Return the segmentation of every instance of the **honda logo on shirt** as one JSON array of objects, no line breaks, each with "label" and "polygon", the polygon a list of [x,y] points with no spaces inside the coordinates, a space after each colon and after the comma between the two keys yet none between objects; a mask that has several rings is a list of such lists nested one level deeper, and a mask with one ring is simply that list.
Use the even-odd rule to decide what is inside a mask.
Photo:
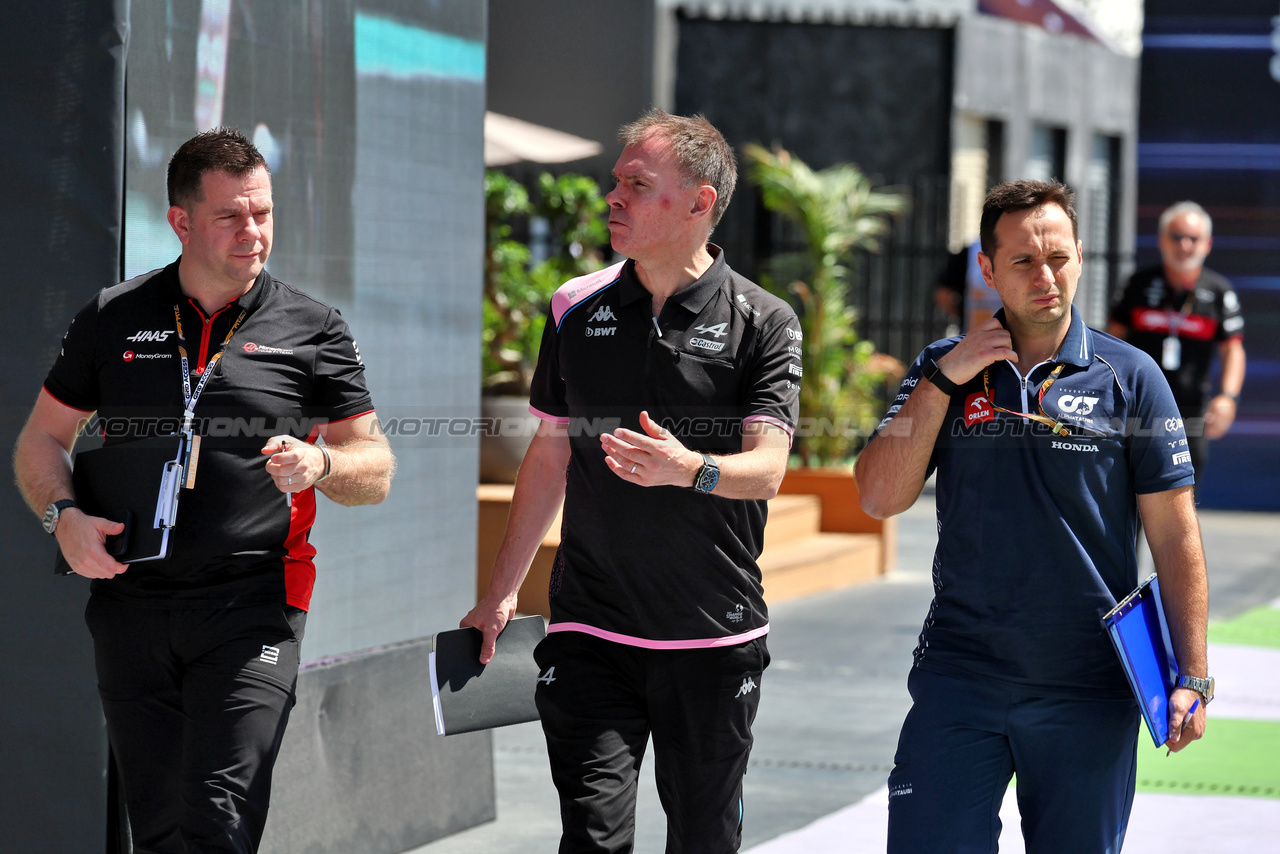
[{"label": "honda logo on shirt", "polygon": [[994,420],[994,414],[991,404],[984,392],[972,393],[966,397],[964,412],[964,420],[967,425]]}]

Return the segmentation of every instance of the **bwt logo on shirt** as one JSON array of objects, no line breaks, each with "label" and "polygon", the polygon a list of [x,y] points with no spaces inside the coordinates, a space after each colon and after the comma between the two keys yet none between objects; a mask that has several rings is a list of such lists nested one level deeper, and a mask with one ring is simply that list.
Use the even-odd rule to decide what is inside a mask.
[{"label": "bwt logo on shirt", "polygon": [[588,322],[600,322],[617,321],[616,317],[613,313],[610,306],[600,306],[593,315],[589,318]]},{"label": "bwt logo on shirt", "polygon": [[964,419],[966,426],[995,419],[994,414],[989,401],[984,393],[973,393],[966,398],[964,410]]},{"label": "bwt logo on shirt", "polygon": [[587,327],[585,330],[585,337],[599,337],[612,336],[616,330],[616,327],[598,327],[600,328]]}]

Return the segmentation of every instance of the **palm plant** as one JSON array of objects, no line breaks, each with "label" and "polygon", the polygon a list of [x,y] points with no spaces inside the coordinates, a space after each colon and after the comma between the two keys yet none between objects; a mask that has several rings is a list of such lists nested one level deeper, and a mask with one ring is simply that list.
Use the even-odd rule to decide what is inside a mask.
[{"label": "palm plant", "polygon": [[[608,207],[595,180],[573,173],[554,177],[544,172],[538,179],[539,199],[532,203],[527,190],[516,180],[494,169],[485,174],[486,247],[483,313],[483,389],[486,394],[527,396],[541,341],[548,304],[556,288],[569,279],[604,267],[603,250],[609,237],[603,214]],[[546,221],[551,242],[549,257],[531,266],[530,246],[512,238],[513,222],[537,216]]]},{"label": "palm plant", "polygon": [[892,217],[905,211],[909,202],[905,194],[873,188],[871,181],[854,165],[840,164],[816,171],[777,145],[771,150],[751,143],[745,147],[750,179],[759,187],[765,207],[798,226],[804,249],[771,258],[762,280],[766,287],[795,304],[803,336],[800,414],[808,434],[800,438],[798,449],[803,465],[840,463],[851,457],[874,424],[880,409],[877,391],[883,382],[883,374],[868,367],[874,348],[871,342],[859,340],[855,331],[856,313],[846,297],[855,250],[877,251]]}]

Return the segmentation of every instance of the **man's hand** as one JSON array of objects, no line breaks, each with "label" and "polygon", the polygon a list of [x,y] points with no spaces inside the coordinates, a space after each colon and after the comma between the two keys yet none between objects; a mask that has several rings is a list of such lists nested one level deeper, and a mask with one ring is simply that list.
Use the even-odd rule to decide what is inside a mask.
[{"label": "man's hand", "polygon": [[[1164,744],[1170,752],[1178,752],[1203,736],[1207,725],[1206,705],[1198,693],[1188,688],[1177,688],[1169,697],[1169,736]],[[1187,712],[1196,701],[1200,701],[1196,711],[1190,719],[1186,718]]]},{"label": "man's hand", "polygon": [[958,385],[966,383],[995,361],[1006,360],[1016,363],[1018,359],[1012,346],[1011,335],[998,319],[992,317],[968,332],[953,349],[937,361],[938,366],[947,378]]},{"label": "man's hand", "polygon": [[683,487],[690,487],[703,463],[701,454],[689,450],[656,422],[645,412],[640,413],[640,422],[645,434],[619,428],[611,434],[601,434],[601,443],[606,455],[605,460],[610,470],[623,479],[645,487],[672,485]]},{"label": "man's hand", "polygon": [[276,436],[269,439],[260,452],[271,456],[265,467],[278,489],[285,493],[294,493],[303,491],[315,484],[325,473],[325,454],[316,446],[289,436]]},{"label": "man's hand", "polygon": [[479,660],[481,664],[488,664],[493,658],[496,645],[496,638],[514,615],[518,598],[514,595],[495,603],[487,597],[481,600],[460,622],[459,627],[473,627],[482,631],[483,637]]},{"label": "man's hand", "polygon": [[78,509],[69,507],[59,515],[55,536],[64,557],[75,573],[88,578],[112,578],[126,571],[129,566],[117,562],[106,552],[104,544],[107,536],[123,533],[124,524],[106,519],[87,515]]},{"label": "man's hand", "polygon": [[1237,407],[1236,401],[1227,394],[1219,394],[1210,401],[1205,411],[1204,422],[1205,437],[1210,440],[1216,440],[1225,435],[1233,424],[1236,415]]}]

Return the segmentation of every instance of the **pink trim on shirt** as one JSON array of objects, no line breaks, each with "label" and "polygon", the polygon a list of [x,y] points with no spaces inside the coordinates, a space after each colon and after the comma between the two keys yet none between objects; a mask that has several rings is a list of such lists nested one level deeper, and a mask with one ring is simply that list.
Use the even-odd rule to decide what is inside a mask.
[{"label": "pink trim on shirt", "polygon": [[566,425],[570,423],[570,418],[566,416],[562,417],[553,416],[543,412],[530,405],[529,408],[530,413],[545,421],[561,425]]},{"label": "pink trim on shirt", "polygon": [[551,306],[554,322],[557,328],[565,314],[575,305],[586,299],[596,292],[618,280],[624,261],[601,270],[572,279],[561,286],[552,297]]},{"label": "pink trim on shirt", "polygon": [[553,623],[547,627],[547,633],[564,632],[582,632],[609,641],[629,646],[657,650],[677,650],[715,648],[741,644],[765,635],[770,631],[768,625],[741,634],[724,637],[680,640],[653,640],[626,635],[601,629],[583,623],[568,622],[564,623]]},{"label": "pink trim on shirt", "polygon": [[787,433],[789,441],[789,449],[793,444],[795,427],[783,421],[772,416],[764,415],[752,415],[743,419],[743,426],[753,423],[766,423],[777,427],[783,430]]},{"label": "pink trim on shirt", "polygon": [[795,427],[775,417],[766,415],[759,414],[757,415],[748,416],[743,419],[743,425],[754,423],[767,423],[778,427],[786,432],[790,435],[794,435]]}]

